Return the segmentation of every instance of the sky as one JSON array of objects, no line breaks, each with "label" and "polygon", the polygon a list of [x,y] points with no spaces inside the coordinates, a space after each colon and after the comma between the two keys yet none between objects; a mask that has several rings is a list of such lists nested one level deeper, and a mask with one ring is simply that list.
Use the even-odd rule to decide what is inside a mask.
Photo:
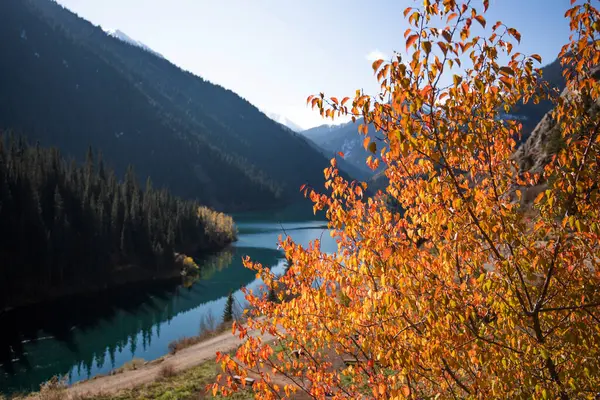
[{"label": "sky", "polygon": [[[173,63],[203,78],[232,90],[262,110],[282,115],[305,129],[326,123],[317,112],[306,106],[307,95],[323,92],[328,96],[352,97],[358,88],[370,94],[378,94],[378,86],[371,67],[372,61],[379,57],[389,58],[394,51],[405,52],[403,33],[407,27],[402,11],[408,6],[420,4],[410,0],[117,0],[56,0],[61,4],[105,30],[118,29],[162,54]],[[521,45],[516,50],[527,54],[536,53],[542,56],[544,66],[553,61],[570,34],[564,13],[570,5],[570,0],[491,0],[487,15],[488,29],[498,19],[522,33]]]}]

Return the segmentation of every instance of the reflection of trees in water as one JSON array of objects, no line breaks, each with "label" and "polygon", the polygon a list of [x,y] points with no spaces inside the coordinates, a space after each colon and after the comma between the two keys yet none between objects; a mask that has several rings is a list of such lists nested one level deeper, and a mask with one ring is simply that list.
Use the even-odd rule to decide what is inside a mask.
[{"label": "reflection of trees in water", "polygon": [[[198,307],[202,304],[222,297],[255,279],[255,273],[242,267],[241,259],[244,254],[274,266],[281,254],[277,251],[257,248],[232,248],[207,258],[196,260],[203,265],[201,279],[189,287],[183,287],[180,280],[163,281],[141,286],[114,289],[95,296],[81,296],[4,314],[0,319],[0,392],[37,388],[38,384],[57,374],[68,374],[74,367],[77,374],[87,376],[95,369],[100,369],[109,359],[111,368],[116,368],[118,355],[126,351],[131,358],[138,350],[151,348],[153,339],[160,337],[161,324],[172,320],[180,314]],[[123,362],[123,354],[118,361]]]},{"label": "reflection of trees in water", "polygon": [[216,272],[220,271],[232,264],[235,252],[235,249],[230,247],[215,255],[206,256],[198,259],[195,261],[200,265],[202,265],[202,269],[200,271],[200,280],[208,280],[212,278]]}]

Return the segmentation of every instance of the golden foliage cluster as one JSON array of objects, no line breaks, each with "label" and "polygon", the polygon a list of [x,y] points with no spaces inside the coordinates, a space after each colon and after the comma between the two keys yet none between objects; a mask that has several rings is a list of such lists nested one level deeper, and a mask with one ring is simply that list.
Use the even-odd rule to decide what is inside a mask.
[{"label": "golden foliage cluster", "polygon": [[201,224],[204,228],[205,233],[210,240],[212,242],[222,247],[223,246],[237,240],[237,228],[236,228],[232,217],[226,214],[215,211],[207,207],[202,206],[198,208],[198,217]]},{"label": "golden foliage cluster", "polygon": [[[292,265],[284,276],[276,280],[268,268],[246,259],[246,266],[255,269],[268,286],[284,291],[290,299],[280,304],[266,301],[265,295],[246,294],[256,314],[246,326],[234,326],[235,333],[246,340],[234,356],[218,355],[227,374],[260,376],[253,387],[261,399],[288,397],[297,390],[315,398],[440,399],[464,398],[483,399],[594,399],[600,391],[600,185],[600,117],[590,109],[600,100],[600,84],[591,74],[600,62],[600,15],[591,0],[571,4],[565,15],[571,22],[572,35],[560,54],[571,95],[558,97],[540,84],[539,55],[528,56],[515,51],[520,35],[517,30],[485,19],[489,1],[424,0],[421,7],[408,8],[404,14],[411,26],[405,33],[407,56],[372,64],[382,91],[375,97],[358,91],[353,100],[310,96],[308,102],[326,117],[345,115],[365,118],[359,130],[373,154],[366,162],[374,168],[383,163],[389,183],[385,192],[399,203],[401,210],[391,209],[381,197],[363,198],[366,184],[346,181],[338,174],[335,158],[325,172],[326,193],[304,188],[317,209],[325,209],[338,249],[334,254],[321,253],[318,239],[305,248],[288,238],[280,243]],[[541,173],[519,172],[512,158],[521,126],[516,122],[500,120],[499,113],[523,102],[537,102],[547,97],[555,101],[554,119],[560,124],[564,146]],[[532,215],[509,195],[515,189],[542,183],[548,186],[534,201]],[[273,346],[247,334],[252,326],[277,336],[286,349],[302,349],[302,358],[285,351],[274,352]],[[366,134],[370,123],[384,138],[382,147],[370,142]],[[239,388],[231,378],[226,386],[213,385],[212,390],[226,394]],[[485,34],[473,36],[473,24]]]}]

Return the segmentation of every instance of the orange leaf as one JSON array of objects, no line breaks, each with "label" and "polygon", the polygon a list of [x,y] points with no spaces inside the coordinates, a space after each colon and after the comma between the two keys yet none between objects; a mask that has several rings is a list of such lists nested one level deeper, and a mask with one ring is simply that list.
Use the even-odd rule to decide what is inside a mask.
[{"label": "orange leaf", "polygon": [[440,48],[444,54],[445,56],[447,52],[447,48],[445,44],[441,42],[439,42],[437,43]]},{"label": "orange leaf", "polygon": [[363,141],[363,146],[366,151],[367,149],[370,141],[370,137],[367,136]]},{"label": "orange leaf", "polygon": [[341,102],[342,107],[349,99],[349,97],[344,97]]},{"label": "orange leaf", "polygon": [[360,186],[356,186],[354,189],[355,192],[357,196],[362,197],[363,194],[363,190]]},{"label": "orange leaf", "polygon": [[414,35],[409,36],[406,42],[406,47],[407,49],[412,45],[415,43],[418,38],[418,35],[416,34],[412,34]]},{"label": "orange leaf", "polygon": [[506,85],[509,89],[512,88],[512,79],[509,78],[505,76],[501,76],[499,79],[500,81]]},{"label": "orange leaf", "polygon": [[512,35],[520,44],[521,37],[520,33],[515,29],[514,28],[510,28],[507,30],[510,35]]},{"label": "orange leaf", "polygon": [[442,32],[442,36],[446,39],[447,42],[451,42],[452,38],[452,37],[451,33],[447,30],[445,30]]},{"label": "orange leaf", "polygon": [[380,66],[383,62],[383,60],[381,59],[374,61],[372,65],[373,70],[376,71],[378,70]]},{"label": "orange leaf", "polygon": [[409,387],[405,385],[406,386],[403,386],[401,390],[402,390],[402,394],[406,397],[410,396],[410,394],[411,392]]},{"label": "orange leaf", "polygon": [[458,14],[454,12],[454,13],[449,14],[447,18],[447,22],[451,22],[450,21],[458,16]]},{"label": "orange leaf", "polygon": [[475,16],[475,18],[482,26],[483,27],[485,28],[486,24],[486,21],[483,16],[479,15]]}]

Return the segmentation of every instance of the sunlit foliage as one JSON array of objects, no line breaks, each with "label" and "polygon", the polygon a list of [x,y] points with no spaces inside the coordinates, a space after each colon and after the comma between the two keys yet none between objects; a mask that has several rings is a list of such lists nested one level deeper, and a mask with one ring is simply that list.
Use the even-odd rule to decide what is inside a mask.
[{"label": "sunlit foliage", "polygon": [[[373,68],[382,90],[374,97],[358,91],[353,100],[311,95],[307,101],[329,119],[348,114],[365,119],[359,130],[373,156],[366,161],[371,167],[384,166],[389,183],[385,190],[398,206],[391,209],[382,197],[364,198],[365,185],[340,178],[334,158],[325,172],[327,193],[303,188],[316,209],[325,209],[339,251],[333,254],[321,253],[318,239],[305,249],[288,238],[280,244],[293,264],[284,276],[276,280],[269,269],[246,259],[246,266],[255,269],[269,287],[277,286],[290,300],[280,303],[268,302],[265,294],[247,296],[258,317],[249,323],[279,337],[286,350],[275,354],[272,346],[248,335],[247,326],[238,326],[236,332],[246,340],[234,357],[218,356],[227,374],[260,376],[254,386],[259,398],[280,398],[299,390],[314,398],[447,399],[555,399],[594,398],[600,390],[600,195],[598,183],[600,152],[599,83],[593,76],[600,61],[600,16],[590,0],[572,4],[564,16],[571,21],[572,36],[560,52],[569,93],[559,97],[539,83],[540,56],[516,53],[520,33],[500,22],[485,21],[489,1],[424,0],[403,13],[411,26],[405,33],[407,55],[374,62]],[[541,172],[520,171],[513,159],[521,125],[497,117],[521,102],[536,102],[550,97],[556,105],[553,115],[564,143]],[[547,186],[529,206],[518,200],[527,189],[543,183]],[[384,141],[376,143],[367,139],[368,124],[373,124]],[[229,385],[211,389],[226,393],[239,387],[230,378]],[[290,351],[301,348],[303,355],[297,358]]]}]

